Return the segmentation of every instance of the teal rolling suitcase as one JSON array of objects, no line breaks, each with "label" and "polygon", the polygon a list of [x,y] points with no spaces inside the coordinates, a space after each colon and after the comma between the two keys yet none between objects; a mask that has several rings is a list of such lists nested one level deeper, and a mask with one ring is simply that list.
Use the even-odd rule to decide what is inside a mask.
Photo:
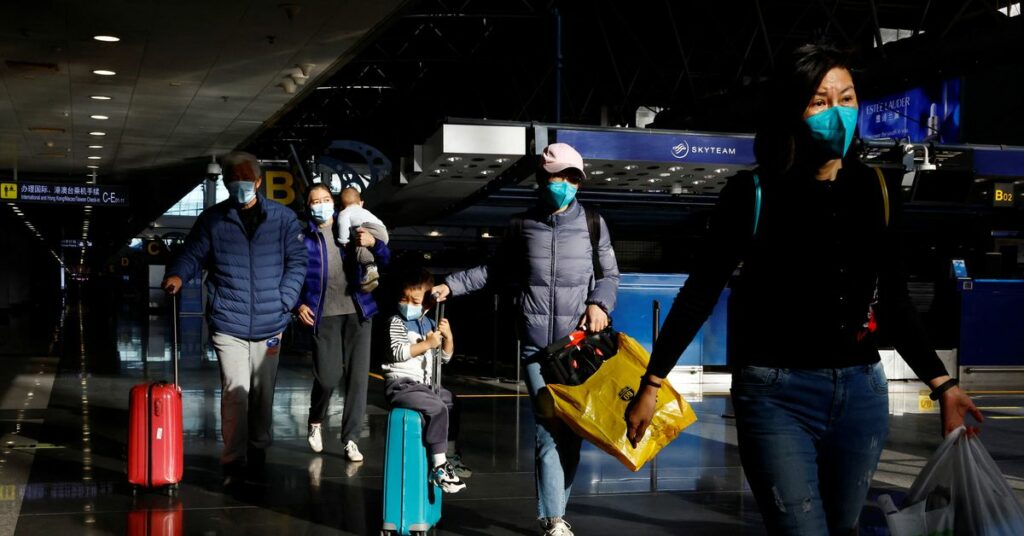
[{"label": "teal rolling suitcase", "polygon": [[429,462],[422,436],[423,427],[420,413],[413,410],[398,408],[389,413],[384,469],[384,494],[383,535],[410,535],[425,534],[441,519],[441,488],[430,483],[428,478]]}]

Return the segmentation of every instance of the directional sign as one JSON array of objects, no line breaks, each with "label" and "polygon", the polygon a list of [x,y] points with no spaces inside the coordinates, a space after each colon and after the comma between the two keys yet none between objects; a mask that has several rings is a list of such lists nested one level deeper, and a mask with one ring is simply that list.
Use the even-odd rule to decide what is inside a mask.
[{"label": "directional sign", "polygon": [[0,182],[0,199],[11,202],[26,203],[39,203],[65,205],[129,206],[129,201],[126,189],[120,186],[104,185],[44,183],[36,182],[20,182]]}]

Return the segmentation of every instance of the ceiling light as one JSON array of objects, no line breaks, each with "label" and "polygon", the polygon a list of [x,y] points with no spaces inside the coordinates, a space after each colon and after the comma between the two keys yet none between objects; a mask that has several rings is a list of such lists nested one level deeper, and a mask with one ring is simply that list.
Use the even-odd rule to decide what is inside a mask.
[{"label": "ceiling light", "polygon": [[101,156],[91,155],[93,156],[88,156],[87,159],[92,160],[98,160],[102,158]]},{"label": "ceiling light", "polygon": [[94,136],[105,136],[106,134],[105,132],[99,131],[93,131],[88,133],[91,135]]},{"label": "ceiling light", "polygon": [[446,160],[453,163],[462,160],[462,158],[458,156],[450,156],[452,157],[447,157],[447,159]]},{"label": "ceiling light", "polygon": [[91,95],[90,98],[94,100],[104,100],[104,101],[113,99],[111,98],[113,97],[102,95]]},{"label": "ceiling light", "polygon": [[668,171],[672,172],[676,172],[681,171],[684,169],[682,166],[672,166],[668,168]]},{"label": "ceiling light", "polygon": [[112,76],[116,75],[116,72],[109,70],[98,69],[92,71],[93,73],[94,74],[102,76]]},{"label": "ceiling light", "polygon": [[493,238],[493,235],[486,231],[485,231],[479,236],[482,238],[486,239]]},{"label": "ceiling light", "polygon": [[92,39],[103,42],[119,42],[120,38],[115,36],[109,35],[95,35]]},{"label": "ceiling light", "polygon": [[630,171],[638,168],[638,166],[634,164],[629,164],[625,166],[624,165],[624,169],[628,171]]},{"label": "ceiling light", "polygon": [[730,170],[727,168],[718,168],[714,170],[714,172],[720,174],[728,172]]},{"label": "ceiling light", "polygon": [[672,175],[670,173],[666,173],[662,172],[664,173],[659,173],[659,176],[662,177],[668,177]]},{"label": "ceiling light", "polygon": [[485,176],[490,175],[494,173],[493,170],[482,170],[481,169],[480,174]]},{"label": "ceiling light", "polygon": [[98,120],[108,120],[110,116],[96,114],[95,115],[91,115],[90,118]]},{"label": "ceiling light", "polygon": [[589,172],[591,174],[589,175],[598,176],[603,175],[605,172],[601,170],[594,170]]},{"label": "ceiling light", "polygon": [[100,167],[96,165],[87,165],[86,167],[89,169],[97,169]]},{"label": "ceiling light", "polygon": [[91,149],[102,149],[105,147],[101,145],[89,145],[88,148]]},{"label": "ceiling light", "polygon": [[662,180],[659,178],[650,178],[649,177],[648,182],[653,184],[654,183],[660,182]]},{"label": "ceiling light", "polygon": [[507,158],[501,157],[503,158],[498,158],[494,161],[499,164],[503,164],[509,162],[510,160],[511,159]]},{"label": "ceiling light", "polygon": [[438,237],[442,235],[441,234],[439,231],[435,230],[431,230],[428,234],[428,236],[434,237]]}]

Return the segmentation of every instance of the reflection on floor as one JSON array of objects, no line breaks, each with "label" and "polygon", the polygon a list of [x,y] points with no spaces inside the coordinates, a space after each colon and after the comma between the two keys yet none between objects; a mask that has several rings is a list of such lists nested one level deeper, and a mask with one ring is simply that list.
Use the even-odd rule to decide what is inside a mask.
[{"label": "reflection on floor", "polygon": [[[382,456],[386,415],[380,380],[371,378],[370,409],[360,446],[367,459],[358,465],[345,461],[337,435],[340,400],[332,408],[324,454],[309,453],[304,436],[312,374],[306,360],[284,356],[275,399],[275,441],[262,474],[252,475],[238,493],[224,494],[219,485],[219,377],[215,363],[183,369],[186,467],[183,487],[176,498],[147,493],[134,498],[123,474],[128,389],[136,382],[169,376],[168,362],[125,364],[116,356],[132,327],[121,324],[93,329],[90,314],[73,307],[65,325],[60,359],[9,359],[0,375],[0,431],[4,436],[0,461],[0,533],[35,534],[122,534],[134,529],[141,520],[180,519],[186,534],[377,534],[381,523]],[[634,474],[592,446],[585,446],[567,516],[577,534],[764,534],[759,515],[740,470],[730,405],[726,396],[695,393],[691,398],[700,420],[659,456],[657,463]],[[533,422],[527,399],[510,395],[509,386],[497,387],[465,377],[451,377],[447,386],[458,394],[481,395],[464,400],[463,447],[466,463],[475,470],[466,491],[445,497],[443,522],[437,534],[481,535],[536,534],[533,471]],[[892,418],[892,431],[872,493],[905,489],[939,441],[936,416],[906,413]],[[984,442],[1018,490],[1024,489],[1024,460],[1019,451],[1020,419],[990,419],[983,436]],[[1023,416],[1021,395],[993,394],[978,397],[989,416]],[[865,509],[865,529],[879,523],[876,509]]]}]

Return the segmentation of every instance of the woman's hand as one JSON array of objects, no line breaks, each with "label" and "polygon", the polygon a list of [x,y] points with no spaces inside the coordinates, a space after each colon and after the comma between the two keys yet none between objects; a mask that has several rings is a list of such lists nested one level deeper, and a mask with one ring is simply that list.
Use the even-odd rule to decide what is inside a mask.
[{"label": "woman's hand", "polygon": [[370,232],[361,227],[357,229],[357,236],[356,238],[357,246],[362,247],[372,247],[376,244],[376,240]]},{"label": "woman's hand", "polygon": [[984,418],[969,396],[957,386],[955,386],[941,394],[939,400],[941,411],[942,435],[944,437],[960,426],[966,426],[966,432],[968,437],[976,436],[980,431],[979,427],[965,425],[965,417],[967,413],[971,414],[978,423],[983,422]]},{"label": "woman's hand", "polygon": [[656,404],[658,388],[651,385],[643,384],[639,393],[632,399],[627,407],[625,415],[626,427],[626,437],[634,449],[642,439],[653,418]]},{"label": "woman's hand", "polygon": [[309,326],[314,326],[315,321],[315,317],[314,313],[311,308],[304,304],[301,304],[298,309],[298,316],[300,320],[305,324]]},{"label": "woman's hand", "polygon": [[589,304],[586,310],[578,325],[578,327],[592,333],[600,332],[606,328],[609,324],[609,319],[607,313],[600,307],[594,304]]},{"label": "woman's hand", "polygon": [[435,285],[431,290],[432,295],[438,303],[443,302],[447,299],[451,292],[450,288],[445,284]]}]

